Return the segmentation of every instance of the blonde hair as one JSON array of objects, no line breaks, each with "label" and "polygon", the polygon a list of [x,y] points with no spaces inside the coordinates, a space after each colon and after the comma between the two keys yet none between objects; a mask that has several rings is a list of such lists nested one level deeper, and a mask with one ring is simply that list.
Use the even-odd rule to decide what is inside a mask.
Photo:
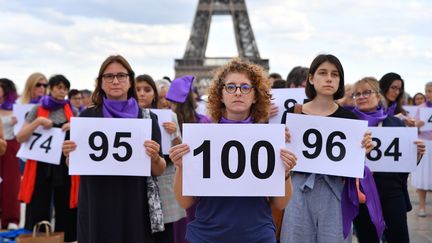
[{"label": "blonde hair", "polygon": [[222,100],[222,92],[224,80],[229,73],[238,73],[245,74],[251,81],[255,88],[255,98],[256,102],[251,106],[250,113],[254,123],[262,123],[267,122],[271,103],[270,100],[270,89],[271,85],[266,73],[262,67],[242,60],[239,58],[233,58],[230,62],[216,70],[216,71],[208,91],[208,113],[214,122],[218,122],[225,111],[225,106]]},{"label": "blonde hair", "polygon": [[21,97],[21,103],[25,104],[30,103],[31,99],[33,98],[32,96],[32,92],[36,85],[38,81],[43,80],[45,80],[47,84],[48,82],[48,81],[46,77],[41,73],[37,72],[33,73],[27,78],[27,79],[22,96]]},{"label": "blonde hair", "polygon": [[376,78],[372,77],[364,77],[356,82],[353,86],[353,94],[354,94],[357,88],[362,85],[369,85],[378,97],[379,101],[379,105],[385,106],[386,102],[385,103],[385,98],[380,91],[379,81]]}]

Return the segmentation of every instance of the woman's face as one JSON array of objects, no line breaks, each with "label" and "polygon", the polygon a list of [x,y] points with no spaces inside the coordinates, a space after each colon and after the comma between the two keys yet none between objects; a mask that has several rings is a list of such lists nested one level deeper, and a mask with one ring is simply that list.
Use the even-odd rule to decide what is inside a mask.
[{"label": "woman's face", "polygon": [[0,103],[3,103],[4,101],[4,91],[1,85],[0,88]]},{"label": "woman's face", "polygon": [[131,86],[129,77],[127,69],[119,63],[114,62],[114,63],[109,64],[102,74],[102,89],[105,93],[108,99],[115,100],[127,100],[128,96],[128,91]]},{"label": "woman's face", "polygon": [[51,90],[50,91],[50,95],[54,98],[58,100],[64,100],[67,94],[69,89],[62,83],[58,83],[60,84],[53,86]]},{"label": "woman's face", "polygon": [[416,95],[414,98],[414,105],[419,105],[424,103],[425,101],[426,103],[425,97],[421,95]]},{"label": "woman's face", "polygon": [[37,99],[40,97],[45,95],[47,91],[48,83],[48,81],[43,78],[42,78],[38,80],[35,85],[32,89],[32,99]]},{"label": "woman's face", "polygon": [[242,73],[229,73],[224,80],[224,86],[222,92],[222,102],[224,103],[226,110],[226,117],[229,118],[235,116],[240,116],[245,117],[249,116],[251,107],[256,101],[255,96],[255,90],[252,86],[252,83],[246,75]]},{"label": "woman's face", "polygon": [[390,86],[388,90],[385,95],[386,99],[391,102],[395,102],[397,98],[402,91],[402,81],[400,80],[394,80]]},{"label": "woman's face", "polygon": [[355,103],[356,107],[361,111],[366,112],[370,112],[375,111],[379,104],[380,98],[379,94],[368,84],[367,83],[363,83],[363,84],[358,85],[354,91]]},{"label": "woman's face", "polygon": [[428,86],[430,87],[426,87],[425,92],[425,94],[427,101],[432,102],[432,86]]},{"label": "woman's face", "polygon": [[153,88],[145,81],[140,81],[135,83],[136,90],[138,98],[139,106],[142,108],[150,108],[153,101],[155,97],[155,94]]},{"label": "woman's face", "polygon": [[167,93],[167,89],[166,88],[162,88],[159,93],[159,101],[158,108],[163,109],[170,109],[171,107],[171,102],[170,102],[165,98]]},{"label": "woman's face", "polygon": [[339,87],[340,79],[340,75],[335,65],[327,61],[320,65],[313,75],[310,76],[309,81],[314,87],[316,91],[317,95],[332,96],[336,93]]}]

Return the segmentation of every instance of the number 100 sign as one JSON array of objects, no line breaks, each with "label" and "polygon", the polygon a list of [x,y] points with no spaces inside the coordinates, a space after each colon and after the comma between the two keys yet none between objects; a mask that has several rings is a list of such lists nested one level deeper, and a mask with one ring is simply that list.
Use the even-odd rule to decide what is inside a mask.
[{"label": "number 100 sign", "polygon": [[191,151],[183,157],[183,194],[193,196],[283,196],[285,192],[284,173],[285,169],[280,157],[280,150],[285,147],[284,124],[183,124],[183,143],[188,144]]},{"label": "number 100 sign", "polygon": [[151,119],[130,119],[108,118],[77,118],[73,117],[71,121],[71,131],[70,136],[77,146],[76,150],[70,153],[69,164],[69,174],[74,175],[113,175],[136,176],[150,176],[150,157],[145,153],[144,142],[151,139]]}]

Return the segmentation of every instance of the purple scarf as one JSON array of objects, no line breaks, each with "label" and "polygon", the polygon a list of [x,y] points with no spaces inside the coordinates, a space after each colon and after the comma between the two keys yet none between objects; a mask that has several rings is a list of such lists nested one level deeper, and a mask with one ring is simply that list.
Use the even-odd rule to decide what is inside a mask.
[{"label": "purple scarf", "polygon": [[[366,205],[368,209],[369,215],[372,222],[375,226],[378,237],[381,238],[385,228],[385,223],[383,218],[381,205],[380,200],[374,179],[372,174],[368,167],[365,166],[364,171],[364,178],[360,180],[360,188],[362,192],[366,195]],[[359,202],[356,185],[356,178],[346,178],[342,194],[341,202],[342,208],[343,228],[343,232],[345,239],[351,230],[351,225],[354,218],[358,215],[359,209]]]},{"label": "purple scarf", "polygon": [[238,124],[245,123],[243,124],[249,123],[249,124],[253,123],[252,121],[252,117],[250,116],[245,119],[240,121],[238,121],[230,120],[224,117],[221,117],[220,121],[218,122],[221,123],[240,123]]},{"label": "purple scarf", "polygon": [[16,102],[12,101],[5,101],[0,105],[0,109],[6,110],[10,110],[8,111],[12,110],[13,106],[13,104]]},{"label": "purple scarf", "polygon": [[31,99],[29,103],[32,104],[38,104],[40,101],[42,97],[43,96],[40,97],[35,99]]},{"label": "purple scarf", "polygon": [[122,100],[120,101],[107,99],[103,97],[102,109],[103,115],[104,117],[109,118],[137,118],[138,116],[139,107],[137,102],[135,98],[130,98],[127,100]]},{"label": "purple scarf", "polygon": [[397,102],[394,102],[390,103],[385,112],[385,114],[389,116],[393,116],[395,115],[395,111],[397,106]]},{"label": "purple scarf", "polygon": [[352,110],[357,116],[359,118],[363,120],[367,120],[368,122],[368,126],[373,127],[377,126],[380,122],[386,119],[388,115],[386,114],[385,113],[383,107],[379,106],[375,111],[371,112],[364,112],[360,111],[357,107]]},{"label": "purple scarf", "polygon": [[432,102],[430,101],[426,101],[426,106],[432,108]]},{"label": "purple scarf", "polygon": [[66,103],[67,105],[67,100],[58,100],[49,95],[44,95],[40,100],[41,106],[46,109],[52,111],[52,110],[56,110],[60,108],[63,108]]}]

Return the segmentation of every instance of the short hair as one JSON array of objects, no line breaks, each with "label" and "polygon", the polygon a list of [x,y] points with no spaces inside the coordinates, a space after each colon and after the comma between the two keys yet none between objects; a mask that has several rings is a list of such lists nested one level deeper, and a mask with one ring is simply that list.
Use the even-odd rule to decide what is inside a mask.
[{"label": "short hair", "polygon": [[9,79],[5,78],[0,78],[0,86],[3,90],[3,97],[5,102],[14,102],[17,98],[18,97],[17,94],[16,86],[15,86],[14,82]]},{"label": "short hair", "polygon": [[292,84],[294,84],[294,87],[298,87],[300,86],[302,82],[307,81],[308,77],[308,71],[309,69],[307,67],[297,66],[290,71],[287,77],[287,83]]},{"label": "short hair", "polygon": [[107,97],[105,93],[102,89],[102,76],[104,72],[109,65],[113,63],[117,63],[121,65],[127,70],[129,77],[130,87],[127,93],[127,97],[128,99],[133,97],[133,98],[137,99],[137,97],[135,87],[135,75],[130,65],[124,57],[120,55],[112,55],[108,57],[107,57],[102,64],[99,70],[98,76],[96,80],[96,87],[92,95],[92,100],[93,104],[97,107],[101,107],[102,103],[103,97]]},{"label": "short hair", "polygon": [[383,105],[384,105],[384,98],[380,91],[379,83],[377,79],[373,77],[364,77],[356,82],[353,86],[353,93],[355,93],[355,90],[361,85],[367,84],[368,85],[372,88],[372,92],[373,91],[378,95],[380,103],[378,104]]},{"label": "short hair", "polygon": [[[341,63],[337,57],[333,55],[329,54],[320,54],[313,60],[309,68],[308,79],[315,74],[321,64],[325,62],[328,62],[336,66],[337,69],[339,74],[340,82],[339,80],[339,85],[337,91],[333,95],[333,99],[336,100],[341,98],[344,97],[344,71]],[[313,85],[309,81],[305,83],[307,84],[305,89],[306,95],[311,100],[315,98],[317,94],[315,89]]]},{"label": "short hair", "polygon": [[153,88],[154,95],[154,99],[153,99],[151,104],[151,108],[157,108],[157,106],[159,99],[158,95],[158,91],[156,87],[156,85],[153,79],[150,75],[146,74],[144,74],[136,77],[135,82],[137,83],[144,82],[151,86],[152,90]]},{"label": "short hair", "polygon": [[250,113],[254,123],[262,123],[267,122],[271,103],[270,100],[270,82],[263,68],[257,64],[253,64],[247,61],[244,61],[239,58],[233,58],[231,61],[217,69],[211,83],[209,88],[208,107],[209,115],[214,122],[219,122],[225,110],[225,106],[222,100],[223,81],[229,73],[241,73],[247,76],[255,87],[255,96],[256,102],[252,105]]},{"label": "short hair", "polygon": [[90,97],[92,95],[92,91],[91,91],[87,89],[84,89],[80,90],[80,92],[81,93],[83,97]]},{"label": "short hair", "polygon": [[54,87],[61,84],[65,85],[65,86],[69,91],[70,87],[70,83],[68,79],[64,76],[60,74],[58,74],[49,78],[48,83],[48,85],[51,91],[53,87]]},{"label": "short hair", "polygon": [[278,79],[274,81],[272,87],[273,89],[280,88],[286,88],[287,86],[287,82],[285,80],[281,79]]},{"label": "short hair", "polygon": [[379,81],[380,88],[381,92],[385,99],[386,101],[387,99],[386,94],[389,90],[392,84],[395,80],[400,80],[402,85],[401,88],[399,95],[397,96],[395,101],[397,104],[395,111],[395,114],[402,113],[400,112],[405,112],[402,107],[403,98],[404,94],[404,81],[400,75],[396,73],[392,72],[385,74]]},{"label": "short hair", "polygon": [[269,76],[269,78],[274,78],[272,79],[276,80],[282,79],[282,76],[278,73],[270,73]]},{"label": "short hair", "polygon": [[25,85],[24,90],[21,97],[21,102],[24,104],[30,103],[33,97],[32,96],[32,92],[33,88],[35,88],[37,83],[41,80],[45,80],[47,83],[48,81],[46,77],[46,76],[41,73],[37,72],[33,73],[27,78]]},{"label": "short hair", "polygon": [[81,92],[76,89],[71,89],[68,94],[68,99],[70,99],[79,94],[81,94]]}]

